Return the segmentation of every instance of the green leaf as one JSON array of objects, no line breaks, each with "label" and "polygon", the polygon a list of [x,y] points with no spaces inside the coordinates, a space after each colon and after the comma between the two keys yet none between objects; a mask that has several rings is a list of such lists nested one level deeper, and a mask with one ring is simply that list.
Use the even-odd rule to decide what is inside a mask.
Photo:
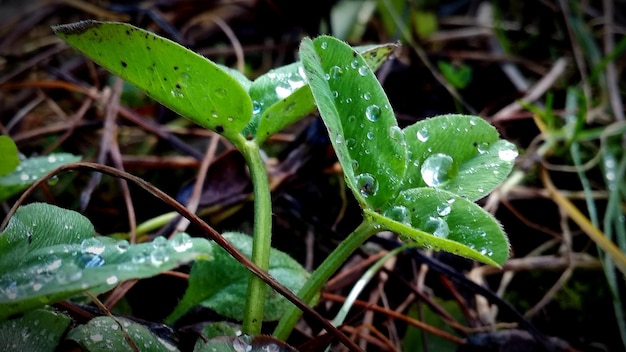
[{"label": "green leaf", "polygon": [[441,189],[431,188],[420,188],[402,191],[399,196],[382,210],[382,214],[370,212],[366,213],[380,224],[397,233],[408,237],[422,245],[443,250],[480,261],[489,264],[499,266],[508,258],[509,250],[508,241],[500,225],[494,217],[476,204],[458,195]]},{"label": "green leaf", "polygon": [[321,36],[312,41],[308,39],[303,40],[300,49],[300,54],[310,86],[321,116],[327,128],[332,143],[344,172],[347,183],[362,206],[376,209],[397,195],[406,167],[407,152],[404,134],[398,126],[386,95],[376,77],[361,55],[344,42],[328,36]]},{"label": "green leaf", "polygon": [[32,157],[22,161],[11,173],[0,177],[0,201],[3,201],[27,188],[47,173],[60,166],[71,163],[80,161],[81,157],[65,153],[59,153],[46,156]]},{"label": "green leaf", "polygon": [[25,313],[24,315],[14,319],[0,322],[0,339],[3,343],[2,350],[6,352],[19,352],[23,351],[52,352],[56,351],[60,341],[71,321],[69,317],[64,314],[48,309],[38,309]]},{"label": "green leaf", "polygon": [[15,170],[15,169],[20,163],[19,159],[19,155],[17,147],[12,139],[8,136],[0,135],[0,177],[8,174]]},{"label": "green leaf", "polygon": [[131,245],[125,240],[119,241],[106,237],[93,237],[94,229],[90,222],[77,212],[42,203],[33,203],[19,208],[0,237],[0,321],[14,314],[65,299],[88,290],[102,292],[110,289],[123,280],[146,278],[177,267],[194,259],[205,258],[211,253],[211,246],[207,240],[199,238],[191,238],[185,234],[181,234],[169,241],[160,236],[152,242]]},{"label": "green leaf", "polygon": [[105,68],[146,92],[152,98],[199,125],[215,131],[232,140],[238,137],[239,133],[248,122],[252,114],[252,103],[245,90],[238,81],[213,62],[167,39],[125,23],[89,21],[53,26],[55,34]]},{"label": "green leaf", "polygon": [[[303,76],[301,62],[297,62],[271,70],[257,78],[250,86],[249,93],[253,103],[253,117],[243,134],[249,134],[256,137],[257,142],[261,144],[268,136],[280,130],[291,123],[314,111],[315,107],[313,98]],[[261,129],[260,134],[256,129]]]},{"label": "green leaf", "polygon": [[132,351],[131,344],[126,340],[125,331],[139,351],[146,352],[170,352],[179,351],[175,344],[162,338],[158,337],[146,327],[127,319],[121,318],[117,318],[123,328],[123,330],[113,318],[106,316],[92,318],[87,324],[81,325],[71,330],[68,334],[67,339],[75,341],[79,344],[86,350],[90,352],[127,351]]},{"label": "green leaf", "polygon": [[[257,143],[261,144],[269,136],[281,130],[290,124],[315,111],[315,102],[305,76],[301,62],[298,62],[269,71],[255,80],[250,89],[250,94],[253,101],[253,118],[245,132],[256,137]],[[395,44],[383,44],[357,47],[356,50],[360,52],[370,68],[375,71],[393,52],[399,46]],[[361,66],[361,70],[366,69]]]},{"label": "green leaf", "polygon": [[476,200],[488,194],[510,174],[518,153],[516,147],[511,143],[505,140],[500,140],[498,133],[494,127],[480,117],[464,115],[443,115],[420,121],[404,129],[410,157],[402,188],[406,189],[422,187],[437,187],[466,197],[471,200]]},{"label": "green leaf", "polygon": [[[211,261],[199,261],[194,263],[189,278],[189,285],[185,294],[179,304],[166,320],[169,323],[173,323],[190,309],[199,304],[207,307],[222,315],[233,319],[242,320],[249,275],[249,271],[218,245],[214,245],[213,254],[215,259]],[[309,274],[300,264],[286,254],[275,249],[271,249],[270,256],[269,274],[292,291],[297,292],[308,278]],[[265,302],[264,319],[268,321],[278,320],[284,313],[290,303],[273,290],[268,290],[267,298]],[[222,234],[231,244],[249,258],[252,250],[252,237],[245,234],[234,232]]]}]

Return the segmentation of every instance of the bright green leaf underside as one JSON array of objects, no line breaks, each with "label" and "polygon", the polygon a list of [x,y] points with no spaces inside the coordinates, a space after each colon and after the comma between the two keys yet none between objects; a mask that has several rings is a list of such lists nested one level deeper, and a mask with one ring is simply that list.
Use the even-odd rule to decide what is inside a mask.
[{"label": "bright green leaf underside", "polygon": [[146,278],[177,267],[196,258],[208,258],[211,252],[211,246],[207,240],[199,238],[191,238],[185,234],[181,234],[169,241],[164,238],[158,238],[149,243],[129,245],[127,241],[116,241],[107,237],[93,237],[94,229],[90,222],[79,213],[43,203],[34,203],[19,208],[0,237],[0,321],[11,315],[68,298],[84,291],[104,292],[124,280]]},{"label": "bright green leaf underside", "polygon": [[0,177],[0,201],[3,201],[25,189],[47,173],[60,166],[74,162],[80,161],[81,157],[65,153],[59,153],[46,156],[32,157],[22,161],[11,173]]}]

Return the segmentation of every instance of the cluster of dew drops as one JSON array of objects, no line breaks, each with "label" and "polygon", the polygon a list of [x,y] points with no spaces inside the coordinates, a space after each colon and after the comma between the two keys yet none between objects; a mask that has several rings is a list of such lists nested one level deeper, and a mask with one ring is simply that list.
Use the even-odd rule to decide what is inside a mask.
[{"label": "cluster of dew drops", "polygon": [[[21,292],[28,293],[35,293],[40,291],[47,285],[65,285],[80,281],[83,277],[83,273],[85,269],[101,267],[105,265],[106,261],[103,255],[107,247],[103,242],[96,238],[87,238],[82,241],[79,246],[65,246],[63,252],[72,254],[72,260],[62,259],[54,255],[52,249],[49,256],[44,257],[42,261],[25,270],[23,277],[10,279],[6,277],[0,279],[0,298],[11,300],[18,300]],[[134,271],[145,265],[158,267],[170,260],[170,256],[175,253],[181,253],[189,250],[194,246],[190,236],[185,233],[179,233],[169,241],[163,237],[157,237],[151,243],[139,245],[145,247],[141,250],[137,250],[129,259],[117,264],[118,271]],[[119,240],[114,247],[118,254],[123,254],[132,247],[127,240]],[[112,285],[118,283],[119,279],[117,275],[111,275],[105,279],[105,284]],[[87,289],[90,285],[85,281],[80,287]],[[73,229],[73,225],[65,225],[65,229],[69,231]],[[29,231],[29,237],[33,235]],[[36,227],[36,223],[31,224]]]}]

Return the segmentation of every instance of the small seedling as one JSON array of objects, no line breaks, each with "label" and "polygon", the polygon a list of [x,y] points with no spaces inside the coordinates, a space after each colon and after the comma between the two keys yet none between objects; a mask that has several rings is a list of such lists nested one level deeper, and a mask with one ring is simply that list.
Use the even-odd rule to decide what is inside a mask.
[{"label": "small seedling", "polygon": [[[164,105],[199,125],[220,134],[242,153],[247,163],[254,188],[254,226],[252,238],[241,234],[223,234],[237,250],[247,254],[258,267],[273,274],[308,304],[314,303],[323,285],[357,248],[373,235],[384,230],[394,231],[406,241],[456,254],[498,267],[507,259],[509,250],[507,238],[498,222],[474,202],[488,194],[509,175],[517,154],[516,146],[500,138],[495,128],[478,116],[446,115],[426,119],[404,128],[399,127],[388,99],[373,72],[393,53],[395,45],[354,48],[335,38],[326,36],[303,40],[300,47],[300,61],[271,71],[252,81],[236,71],[217,64],[169,40],[124,23],[86,21],[52,27],[59,37],[111,72],[121,77]],[[317,109],[325,125],[347,184],[363,211],[363,221],[328,257],[310,276],[292,258],[271,249],[272,208],[267,173],[261,155],[261,148],[268,137]],[[243,322],[243,333],[259,335],[263,321],[281,319],[273,335],[281,339],[287,339],[299,317],[300,311],[285,300],[269,301],[266,284],[259,277],[234,268],[238,265],[226,251],[194,242],[193,249],[203,248],[214,256],[214,261],[196,261],[190,274],[188,290],[178,306],[166,320],[173,323],[195,305],[203,305]],[[105,275],[100,277],[101,289],[109,288],[124,277],[110,283]],[[60,246],[69,241],[53,231],[49,236],[56,238]],[[288,269],[290,274],[282,276],[271,271],[278,267]],[[159,243],[145,245],[151,257]],[[13,311],[22,311],[33,308],[35,304],[24,304]],[[116,244],[107,242],[102,251],[115,250]],[[46,303],[69,296],[66,291],[63,296],[50,296]],[[186,256],[183,260],[194,260],[202,250]],[[16,220],[1,238],[7,239],[7,231],[16,231]],[[10,262],[3,254],[8,252],[0,247],[3,261]],[[0,304],[10,305],[10,300],[4,297]],[[89,268],[102,266],[86,261]],[[168,248],[174,245],[166,241],[162,245]],[[232,293],[233,282],[238,289]],[[234,301],[223,298],[236,297]]]}]

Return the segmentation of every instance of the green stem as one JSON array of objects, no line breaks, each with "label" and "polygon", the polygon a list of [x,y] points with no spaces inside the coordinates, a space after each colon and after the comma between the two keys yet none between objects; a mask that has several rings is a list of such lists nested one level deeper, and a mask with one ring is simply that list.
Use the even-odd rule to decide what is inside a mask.
[{"label": "green stem", "polygon": [[[311,276],[297,294],[301,299],[309,304],[313,304],[317,298],[321,289],[328,280],[356,249],[362,245],[368,238],[378,231],[375,224],[366,219],[345,239],[339,245],[323,262],[311,275]],[[288,337],[300,317],[302,312],[294,306],[290,306],[287,312],[280,320],[274,331],[274,336],[279,339],[284,340]]]},{"label": "green stem", "polygon": [[[262,160],[258,144],[252,141],[240,140],[237,146],[246,160],[250,173],[253,186],[254,200],[254,230],[251,260],[265,271],[269,271],[269,263],[271,243],[272,209],[269,183],[265,166]],[[266,285],[261,279],[250,273],[244,310],[244,317],[242,331],[247,334],[254,335],[260,335],[264,314],[264,306],[267,289]]]}]

